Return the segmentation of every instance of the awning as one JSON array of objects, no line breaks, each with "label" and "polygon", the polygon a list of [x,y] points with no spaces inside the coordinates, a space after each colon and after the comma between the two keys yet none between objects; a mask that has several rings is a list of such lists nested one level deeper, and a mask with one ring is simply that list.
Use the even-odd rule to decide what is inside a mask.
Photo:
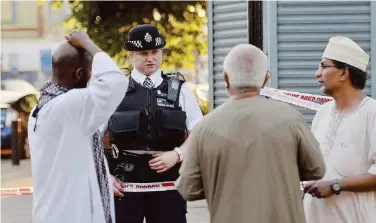
[{"label": "awning", "polygon": [[39,92],[35,87],[28,82],[23,80],[17,79],[9,79],[1,82],[0,103],[1,104],[11,104],[28,95],[36,95],[38,99],[40,94]]}]

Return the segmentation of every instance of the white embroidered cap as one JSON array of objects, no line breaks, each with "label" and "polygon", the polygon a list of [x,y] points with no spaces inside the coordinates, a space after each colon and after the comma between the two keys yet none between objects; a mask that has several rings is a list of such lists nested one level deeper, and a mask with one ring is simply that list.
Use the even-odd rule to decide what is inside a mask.
[{"label": "white embroidered cap", "polygon": [[331,37],[328,44],[324,52],[322,57],[342,62],[357,68],[361,70],[366,71],[369,61],[369,57],[359,45],[349,38],[341,36]]}]

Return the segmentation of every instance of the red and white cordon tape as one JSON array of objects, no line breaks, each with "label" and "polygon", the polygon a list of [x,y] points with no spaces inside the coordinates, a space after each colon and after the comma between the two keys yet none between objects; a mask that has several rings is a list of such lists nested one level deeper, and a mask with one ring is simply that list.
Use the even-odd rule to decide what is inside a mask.
[{"label": "red and white cordon tape", "polygon": [[22,187],[20,188],[1,188],[1,196],[13,196],[28,195],[32,195],[33,193],[33,188],[31,187]]},{"label": "red and white cordon tape", "polygon": [[[322,105],[315,102],[327,102],[333,100],[333,98],[329,97],[289,91],[282,90],[266,87],[261,90],[261,95],[268,97],[272,99],[284,102],[300,107],[312,110],[314,111],[318,111]],[[148,192],[161,191],[176,190],[175,182],[169,182],[142,183],[125,183],[123,192]],[[22,188],[7,188],[1,189],[1,196],[10,196],[29,195],[33,194],[33,187],[24,187]]]},{"label": "red and white cordon tape", "polygon": [[315,111],[317,111],[320,109],[322,105],[315,102],[327,102],[333,100],[331,97],[315,95],[303,93],[288,91],[271,88],[265,87],[261,90],[260,94],[264,96],[268,97],[272,99],[284,102],[300,107],[308,109]]},{"label": "red and white cordon tape", "polygon": [[[176,190],[175,182],[171,181],[167,181],[169,182],[164,182],[142,183],[124,183],[123,193],[124,192],[152,192],[163,191]],[[33,188],[31,187],[24,187],[22,188],[2,188],[1,191],[1,196],[13,196],[32,195],[33,193]]]},{"label": "red and white cordon tape", "polygon": [[124,185],[123,192],[150,192],[163,191],[176,190],[175,182],[171,181],[167,182],[163,182],[143,183],[124,183]]},{"label": "red and white cordon tape", "polygon": [[290,96],[292,96],[303,100],[307,100],[315,102],[320,102],[324,103],[333,100],[333,98],[332,97],[324,96],[315,95],[311,94],[295,92],[283,90],[278,89],[274,89],[276,90]]}]

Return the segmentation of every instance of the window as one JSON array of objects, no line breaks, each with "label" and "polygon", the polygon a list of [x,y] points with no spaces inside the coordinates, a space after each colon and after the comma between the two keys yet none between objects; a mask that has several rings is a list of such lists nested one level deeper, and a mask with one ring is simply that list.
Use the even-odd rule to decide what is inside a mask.
[{"label": "window", "polygon": [[15,0],[11,0],[13,1],[1,1],[1,23],[5,25],[8,24],[16,24],[17,22],[17,1]]}]

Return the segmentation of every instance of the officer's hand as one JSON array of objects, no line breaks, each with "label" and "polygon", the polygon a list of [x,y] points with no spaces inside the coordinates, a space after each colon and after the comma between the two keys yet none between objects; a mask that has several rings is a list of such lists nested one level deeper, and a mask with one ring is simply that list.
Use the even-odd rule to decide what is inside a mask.
[{"label": "officer's hand", "polygon": [[179,155],[174,151],[167,151],[169,152],[156,153],[158,154],[153,154],[154,159],[153,159],[149,161],[149,165],[151,168],[152,169],[157,171],[157,173],[162,173],[166,171],[175,165],[179,160]]},{"label": "officer's hand", "polygon": [[91,40],[87,33],[81,30],[74,29],[70,34],[65,36],[66,40],[72,45],[76,47],[80,47],[84,48],[84,45],[91,41]]},{"label": "officer's hand", "polygon": [[116,196],[123,197],[124,195],[124,194],[120,192],[124,189],[123,188],[122,182],[115,178],[114,176],[110,175],[110,180],[113,186],[114,194]]}]

